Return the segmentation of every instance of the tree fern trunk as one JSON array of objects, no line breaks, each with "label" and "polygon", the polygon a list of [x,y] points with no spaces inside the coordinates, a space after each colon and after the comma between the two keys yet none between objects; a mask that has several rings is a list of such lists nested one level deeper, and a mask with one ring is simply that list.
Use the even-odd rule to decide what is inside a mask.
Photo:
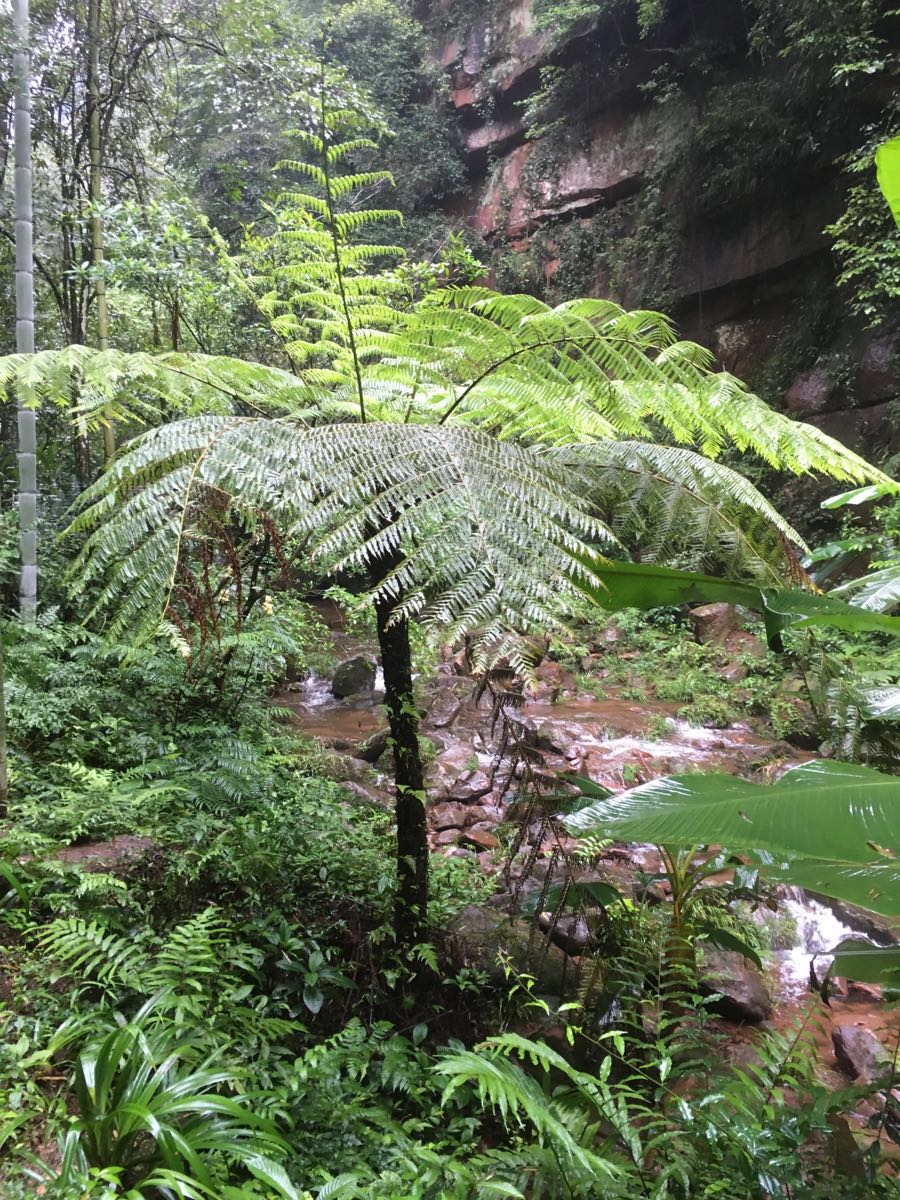
[{"label": "tree fern trunk", "polygon": [[[33,353],[35,345],[34,326],[33,247],[30,69],[29,64],[29,23],[28,0],[14,0],[15,144],[16,345],[18,353]],[[26,621],[34,618],[37,600],[37,487],[36,462],[37,436],[35,411],[20,404],[18,410],[19,535],[21,563],[19,596],[21,617]]]},{"label": "tree fern trunk", "polygon": [[393,747],[396,794],[397,858],[397,888],[395,906],[395,933],[399,949],[407,950],[426,939],[428,890],[428,849],[426,833],[424,778],[418,738],[418,713],[414,703],[412,679],[412,658],[408,621],[390,619],[395,605],[387,598],[375,604],[385,686],[385,699]]}]

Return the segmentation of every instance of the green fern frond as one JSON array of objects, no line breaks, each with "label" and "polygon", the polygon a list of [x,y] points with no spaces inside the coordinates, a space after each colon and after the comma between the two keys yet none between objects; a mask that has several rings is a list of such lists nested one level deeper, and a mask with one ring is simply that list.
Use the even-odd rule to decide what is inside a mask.
[{"label": "green fern frond", "polygon": [[133,940],[105,928],[97,921],[76,917],[58,918],[38,935],[38,944],[46,957],[63,965],[83,982],[139,988],[141,979],[141,965],[144,959],[144,947]]}]

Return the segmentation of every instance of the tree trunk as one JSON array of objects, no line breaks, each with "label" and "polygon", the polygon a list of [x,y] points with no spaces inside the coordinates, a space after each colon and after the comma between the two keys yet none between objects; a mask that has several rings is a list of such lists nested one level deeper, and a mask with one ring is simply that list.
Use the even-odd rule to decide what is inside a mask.
[{"label": "tree trunk", "polygon": [[[102,218],[99,209],[102,199],[100,105],[99,62],[100,18],[100,0],[89,0],[87,33],[88,47],[87,93],[90,176],[92,259],[95,270],[95,295],[97,307],[97,346],[102,351],[109,349],[109,330],[106,285],[103,273],[105,248]],[[110,422],[104,428],[104,457],[108,463],[115,453],[115,430]]]},{"label": "tree trunk", "polygon": [[7,730],[5,687],[5,649],[3,645],[2,632],[0,630],[0,816],[6,817],[8,809],[9,781],[8,768]]},{"label": "tree trunk", "polygon": [[397,859],[397,888],[395,904],[395,932],[398,948],[405,952],[427,939],[428,855],[426,828],[424,777],[418,738],[418,713],[414,703],[412,679],[412,659],[408,621],[397,619],[391,620],[395,602],[384,598],[375,604],[385,686],[385,698],[393,749],[396,793]]},{"label": "tree trunk", "polygon": [[[15,135],[16,346],[19,353],[33,353],[35,346],[31,140],[31,117],[28,0],[14,0],[14,71],[16,84]],[[20,404],[18,408],[19,535],[21,566],[19,595],[20,613],[23,620],[30,621],[35,617],[37,598],[37,446],[36,412]]]}]

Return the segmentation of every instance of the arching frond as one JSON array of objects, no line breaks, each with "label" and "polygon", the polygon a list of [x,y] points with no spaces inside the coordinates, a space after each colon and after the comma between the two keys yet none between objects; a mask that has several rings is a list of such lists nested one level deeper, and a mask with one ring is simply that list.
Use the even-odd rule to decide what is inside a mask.
[{"label": "arching frond", "polygon": [[537,451],[464,428],[371,423],[306,428],[288,420],[208,416],[185,420],[149,432],[130,446],[84,497],[84,509],[72,525],[88,535],[76,569],[80,586],[102,583],[99,606],[118,610],[110,632],[116,636],[129,626],[149,633],[173,602],[179,566],[198,546],[200,516],[212,497],[235,517],[251,524],[263,512],[309,547],[309,554],[331,570],[392,562],[379,584],[378,593],[400,602],[401,610],[446,629],[450,636],[476,629],[485,645],[505,638],[510,630],[560,628],[573,575],[598,558],[591,545],[611,536],[570,487],[569,470]]},{"label": "arching frond", "polygon": [[211,356],[173,351],[155,355],[104,350],[74,345],[58,351],[47,351],[32,355],[12,355],[0,358],[0,397],[8,401],[17,396],[28,405],[39,407],[45,404],[70,410],[93,427],[112,421],[141,425],[201,413],[264,413],[287,412],[299,419],[308,419],[327,406],[327,396],[313,381],[300,379],[278,368],[224,356]]},{"label": "arching frond", "polygon": [[570,469],[573,485],[579,478],[607,525],[623,543],[634,549],[642,562],[690,561],[696,569],[720,570],[733,578],[750,577],[758,580],[808,582],[791,547],[803,548],[803,539],[753,485],[737,472],[684,448],[655,445],[651,443],[606,441],[550,449],[547,455]]},{"label": "arching frond", "polygon": [[709,352],[691,343],[677,341],[667,318],[648,311],[627,312],[609,301],[581,300],[553,308],[531,296],[502,296],[481,287],[440,291],[396,328],[370,344],[380,360],[369,370],[384,394],[394,389],[397,410],[412,404],[427,419],[475,423],[500,435],[569,443],[607,436],[611,427],[621,436],[658,441],[659,431],[714,458],[728,445],[757,455],[773,466],[797,473],[820,472],[846,481],[889,480],[864,460],[816,428],[777,413],[727,373],[712,371]]}]

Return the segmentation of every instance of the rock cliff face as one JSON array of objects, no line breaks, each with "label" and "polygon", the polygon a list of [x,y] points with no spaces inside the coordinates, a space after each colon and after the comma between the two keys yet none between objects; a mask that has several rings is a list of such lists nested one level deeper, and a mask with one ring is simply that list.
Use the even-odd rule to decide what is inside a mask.
[{"label": "rock cliff face", "polygon": [[504,287],[540,291],[552,300],[583,293],[611,295],[624,304],[663,308],[674,315],[683,333],[710,346],[723,366],[748,380],[768,398],[855,446],[900,450],[891,408],[900,393],[900,340],[887,330],[867,331],[844,310],[826,226],[843,210],[845,187],[835,161],[869,112],[865,96],[845,113],[797,103],[783,65],[754,55],[748,43],[746,7],[740,0],[670,0],[670,16],[651,39],[612,16],[585,19],[562,37],[541,31],[530,0],[501,0],[458,11],[432,4],[428,16],[436,27],[442,14],[445,33],[435,35],[435,54],[449,80],[450,98],[466,153],[470,187],[452,206],[453,214],[483,236],[492,250],[494,278]]}]

